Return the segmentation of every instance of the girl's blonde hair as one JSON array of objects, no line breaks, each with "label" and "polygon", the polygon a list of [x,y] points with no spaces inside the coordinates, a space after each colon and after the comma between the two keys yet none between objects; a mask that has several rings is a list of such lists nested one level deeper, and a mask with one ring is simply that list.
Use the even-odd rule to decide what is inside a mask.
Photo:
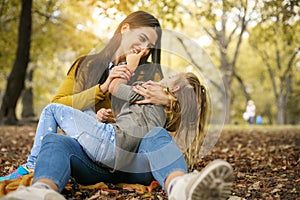
[{"label": "girl's blonde hair", "polygon": [[179,86],[179,90],[173,93],[173,94],[169,92],[169,95],[172,95],[173,100],[171,104],[171,117],[169,117],[168,122],[166,127],[168,131],[174,131],[174,133],[172,134],[175,141],[182,151],[182,152],[186,152],[186,150],[192,148],[192,144],[196,138],[203,140],[204,136],[204,127],[206,123],[207,117],[207,111],[208,105],[207,98],[206,89],[200,82],[198,78],[194,73],[189,72],[187,73],[180,73],[175,81],[175,86]]}]

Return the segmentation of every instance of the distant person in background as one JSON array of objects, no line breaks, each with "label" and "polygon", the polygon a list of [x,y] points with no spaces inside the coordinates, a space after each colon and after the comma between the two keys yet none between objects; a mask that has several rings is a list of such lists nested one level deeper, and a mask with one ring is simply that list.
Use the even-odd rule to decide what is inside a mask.
[{"label": "distant person in background", "polygon": [[263,119],[261,115],[258,115],[256,118],[256,124],[260,125],[263,124]]},{"label": "distant person in background", "polygon": [[246,110],[246,114],[248,118],[248,123],[250,124],[254,124],[255,114],[255,110],[256,108],[253,100],[249,100],[247,104]]}]

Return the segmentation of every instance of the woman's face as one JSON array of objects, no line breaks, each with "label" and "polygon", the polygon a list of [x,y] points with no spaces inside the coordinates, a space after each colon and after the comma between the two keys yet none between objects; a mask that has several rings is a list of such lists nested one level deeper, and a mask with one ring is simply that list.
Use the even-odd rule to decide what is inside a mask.
[{"label": "woman's face", "polygon": [[156,31],[153,28],[149,27],[142,27],[134,29],[130,29],[128,24],[128,27],[124,25],[121,32],[122,34],[122,39],[120,47],[122,50],[123,55],[125,55],[130,52],[138,53],[144,49],[149,49],[145,52],[144,56],[148,54],[150,52],[150,48],[156,47],[155,46],[156,42],[158,38]]}]

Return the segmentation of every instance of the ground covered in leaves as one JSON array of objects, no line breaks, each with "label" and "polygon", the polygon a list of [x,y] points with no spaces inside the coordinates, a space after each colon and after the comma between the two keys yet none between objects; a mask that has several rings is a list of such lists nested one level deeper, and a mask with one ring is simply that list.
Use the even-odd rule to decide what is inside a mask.
[{"label": "ground covered in leaves", "polygon": [[[211,152],[205,157],[197,162],[195,168],[200,170],[211,161],[218,158],[227,160],[234,168],[235,181],[233,185],[232,196],[239,197],[234,199],[240,199],[295,200],[300,200],[300,127],[286,126],[288,127],[278,127],[234,126],[224,129],[217,143]],[[21,126],[0,126],[0,175],[4,175],[10,172],[19,165],[25,162],[33,141],[35,129],[36,125],[25,125]],[[70,187],[62,193],[68,199],[117,199],[121,200],[126,199],[134,200],[141,199],[167,199],[166,195],[159,187],[149,192],[140,192],[137,188],[131,187],[122,187],[106,183],[109,189],[101,189],[97,188],[91,189],[85,189],[79,186],[74,180],[70,180]]]}]

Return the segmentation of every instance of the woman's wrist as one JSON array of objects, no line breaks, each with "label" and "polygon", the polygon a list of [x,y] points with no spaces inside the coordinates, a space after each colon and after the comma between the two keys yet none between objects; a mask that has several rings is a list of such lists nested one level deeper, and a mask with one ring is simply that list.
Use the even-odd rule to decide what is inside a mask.
[{"label": "woman's wrist", "polygon": [[103,94],[107,92],[108,90],[108,85],[105,81],[103,84],[98,84],[99,89],[101,90]]}]

